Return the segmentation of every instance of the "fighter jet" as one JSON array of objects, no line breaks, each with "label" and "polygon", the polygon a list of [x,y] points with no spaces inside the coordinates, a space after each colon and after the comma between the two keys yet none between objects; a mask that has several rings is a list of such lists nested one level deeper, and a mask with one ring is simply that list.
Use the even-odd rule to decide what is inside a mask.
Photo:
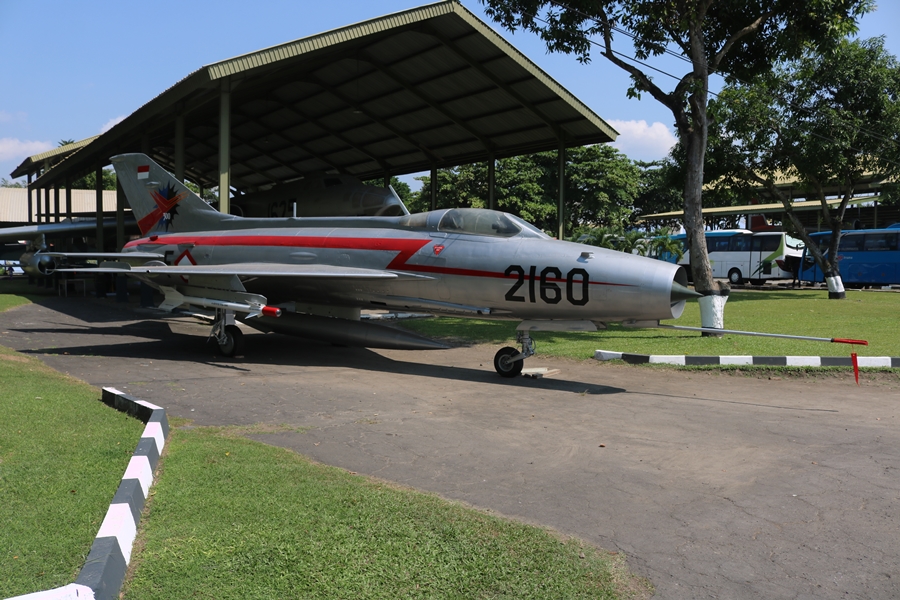
[{"label": "fighter jet", "polygon": [[[381,187],[364,184],[350,175],[315,172],[305,175],[302,179],[236,196],[231,203],[231,212],[239,216],[255,217],[372,216],[402,216],[410,213],[392,186]],[[15,255],[19,261],[11,261],[4,256],[4,262],[12,262],[30,276],[46,276],[56,269],[56,260],[52,254],[52,241],[95,235],[97,224],[95,218],[76,217],[56,223],[44,223],[0,229],[0,242],[20,242],[26,246]],[[115,218],[105,218],[100,225],[105,229],[115,231],[117,223]],[[125,215],[125,231],[130,233],[135,226],[132,214]],[[88,253],[81,256],[86,259],[94,259],[101,255]],[[73,260],[76,255],[69,253],[68,257]]]},{"label": "fighter jet", "polygon": [[[57,240],[86,237],[95,235],[97,228],[97,222],[95,218],[76,217],[58,222],[2,228],[0,228],[0,244],[19,243],[18,261],[12,261],[27,274],[33,276],[45,276],[53,273],[57,266],[52,249],[51,240]],[[105,229],[115,230],[117,226],[116,218],[104,218],[100,225]],[[125,220],[126,231],[135,225],[128,214]],[[96,257],[97,253],[91,253],[89,257]],[[74,259],[74,254],[68,255]],[[7,252],[13,252],[12,248]]]},{"label": "fighter jet", "polygon": [[[442,344],[408,332],[360,320],[361,310],[381,309],[518,321],[517,348],[503,347],[493,359],[498,374],[509,378],[521,373],[524,359],[535,353],[531,331],[595,331],[610,322],[625,322],[632,326],[651,326],[681,316],[686,300],[699,295],[687,287],[687,276],[682,267],[656,260],[551,238],[535,227],[514,215],[485,209],[451,209],[391,216],[253,218],[220,214],[145,154],[122,154],[111,159],[142,234],[116,255],[106,254],[95,272],[125,274],[143,281],[163,294],[162,310],[191,306],[216,310],[211,334],[223,355],[241,354],[244,340],[235,318],[254,328],[347,345],[384,348],[419,349],[442,348]],[[50,253],[55,259],[67,260],[65,253]]]},{"label": "fighter jet", "polygon": [[299,180],[231,198],[232,211],[241,216],[255,217],[372,216],[400,216],[410,214],[392,186],[380,187],[365,185],[351,175],[312,173]]}]

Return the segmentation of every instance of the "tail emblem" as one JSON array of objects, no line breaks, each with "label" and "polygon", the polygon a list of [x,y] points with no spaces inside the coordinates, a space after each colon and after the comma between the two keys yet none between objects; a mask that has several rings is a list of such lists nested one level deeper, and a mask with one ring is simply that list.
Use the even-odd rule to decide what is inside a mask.
[{"label": "tail emblem", "polygon": [[152,191],[150,193],[156,203],[157,207],[148,214],[139,220],[138,225],[143,235],[155,227],[164,224],[165,230],[168,231],[170,225],[174,225],[174,218],[177,213],[177,204],[187,196],[189,192],[183,192],[176,195],[174,186],[170,184]]}]

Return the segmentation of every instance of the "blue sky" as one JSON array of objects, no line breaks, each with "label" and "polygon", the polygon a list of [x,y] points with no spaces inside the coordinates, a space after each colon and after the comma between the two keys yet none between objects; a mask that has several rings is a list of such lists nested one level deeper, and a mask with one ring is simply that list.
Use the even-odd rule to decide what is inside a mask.
[{"label": "blue sky", "polygon": [[[423,4],[424,0],[257,0],[177,1],[133,2],[126,0],[0,0],[0,73],[4,82],[0,92],[0,176],[6,177],[25,157],[57,146],[60,139],[82,139],[102,132],[202,65]],[[592,63],[583,66],[570,55],[548,54],[537,36],[526,33],[511,34],[493,27],[621,133],[615,145],[633,159],[652,160],[664,156],[674,141],[670,112],[650,97],[633,101],[624,94],[630,82],[623,72],[598,55]],[[885,35],[889,51],[900,56],[900,34],[893,32],[900,21],[900,2],[880,0],[878,10],[862,18],[860,36]],[[685,71],[685,64],[671,58],[657,66],[681,76]],[[490,24],[478,0],[461,0],[468,9]],[[656,75],[665,86],[665,76]]]}]

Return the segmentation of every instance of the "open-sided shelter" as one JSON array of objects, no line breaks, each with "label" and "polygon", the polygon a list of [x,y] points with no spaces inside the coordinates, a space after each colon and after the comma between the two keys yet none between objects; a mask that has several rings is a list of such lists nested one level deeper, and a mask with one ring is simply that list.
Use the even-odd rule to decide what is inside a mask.
[{"label": "open-sided shelter", "polygon": [[[612,141],[617,134],[607,123],[455,0],[448,0],[333,30],[202,67],[157,96],[102,135],[88,143],[29,183],[31,189],[51,190],[108,164],[110,155],[135,151],[146,153],[177,176],[200,185],[242,194],[300,178],[311,172],[341,172],[367,180],[487,160],[492,180],[494,159],[559,148],[562,171],[565,147]],[[227,211],[229,194],[220,192],[220,210]],[[560,211],[563,202],[560,176]],[[489,202],[493,206],[493,180]]]}]

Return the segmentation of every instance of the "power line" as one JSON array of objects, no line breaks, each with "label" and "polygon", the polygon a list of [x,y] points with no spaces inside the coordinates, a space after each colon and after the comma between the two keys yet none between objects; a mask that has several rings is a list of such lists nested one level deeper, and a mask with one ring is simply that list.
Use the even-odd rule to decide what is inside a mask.
[{"label": "power line", "polygon": [[[836,126],[844,126],[850,129],[877,141],[897,145],[898,141],[884,136],[871,130],[851,124],[846,120],[832,116]],[[682,78],[651,65],[636,58],[617,51],[612,52],[617,55],[641,66],[680,81]],[[576,13],[599,24],[596,18],[578,9],[557,0],[549,0],[549,2],[557,6]],[[805,112],[810,115],[814,114],[812,109],[801,106],[781,96],[780,100],[794,110]],[[688,63],[691,63],[690,59],[667,48],[662,52]],[[612,26],[612,30],[636,41],[636,35],[624,29]],[[605,45],[586,36],[585,37],[589,44],[605,50]],[[811,132],[812,135],[826,141],[837,142],[835,139]],[[545,24],[550,25],[549,21],[540,17],[536,14],[531,14],[532,18]],[[720,94],[708,90],[706,92],[716,98],[720,98]],[[709,74],[724,77],[720,72],[713,70]],[[745,86],[749,85],[747,82],[735,77],[737,81]],[[862,153],[862,150],[848,145],[849,149]],[[889,160],[883,159],[891,165],[900,166],[899,164]]]}]

